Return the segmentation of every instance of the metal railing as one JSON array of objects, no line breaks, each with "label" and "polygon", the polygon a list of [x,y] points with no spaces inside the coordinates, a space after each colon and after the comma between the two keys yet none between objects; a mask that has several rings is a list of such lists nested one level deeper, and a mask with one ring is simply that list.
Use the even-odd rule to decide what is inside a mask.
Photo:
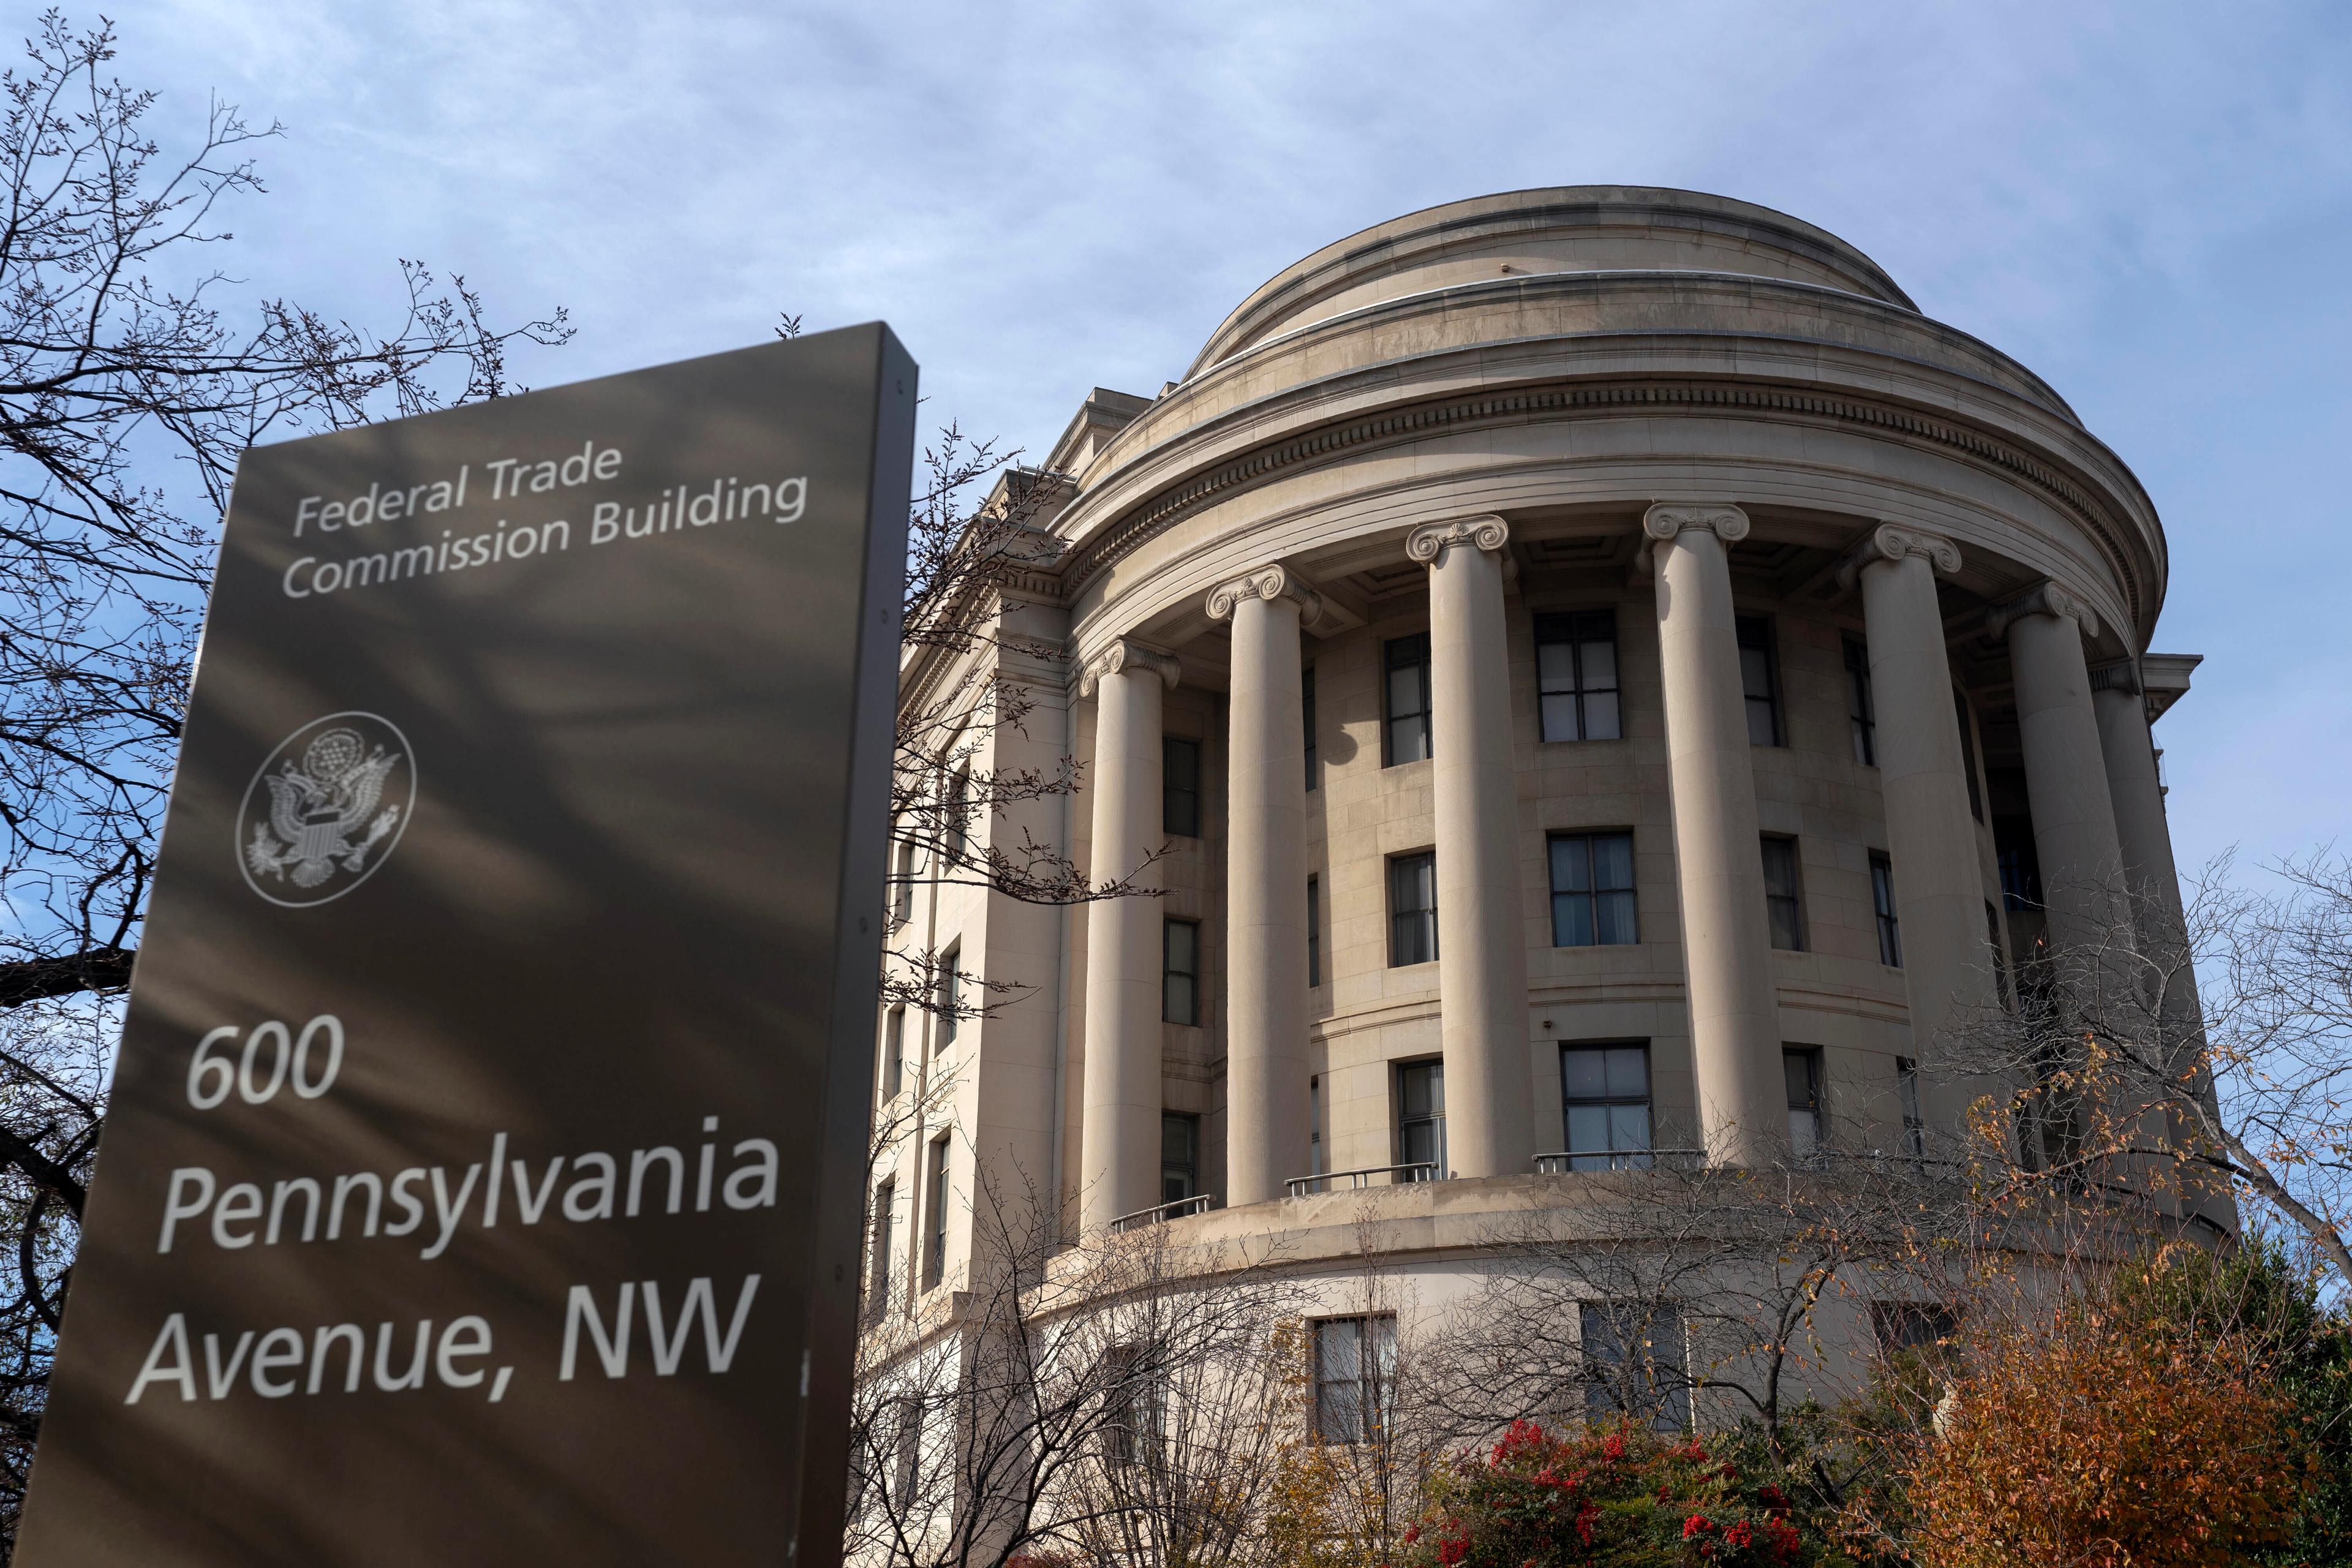
[{"label": "metal railing", "polygon": [[1663,1163],[1669,1167],[1704,1161],[1705,1150],[1691,1148],[1657,1148],[1639,1151],[1590,1151],[1539,1153],[1533,1157],[1537,1173],[1565,1174],[1578,1171],[1575,1161],[1606,1161],[1605,1164],[1584,1165],[1583,1170],[1616,1170],[1650,1169]]},{"label": "metal railing", "polygon": [[1367,1188],[1372,1184],[1371,1178],[1382,1175],[1390,1176],[1390,1184],[1405,1184],[1439,1179],[1439,1166],[1433,1162],[1410,1162],[1319,1173],[1285,1179],[1289,1195],[1295,1197],[1310,1195],[1317,1184],[1347,1181],[1349,1189]]},{"label": "metal railing", "polygon": [[1207,1212],[1215,1206],[1216,1200],[1214,1194],[1197,1194],[1119,1216],[1111,1221],[1109,1228],[1112,1234],[1121,1234],[1192,1215]]}]

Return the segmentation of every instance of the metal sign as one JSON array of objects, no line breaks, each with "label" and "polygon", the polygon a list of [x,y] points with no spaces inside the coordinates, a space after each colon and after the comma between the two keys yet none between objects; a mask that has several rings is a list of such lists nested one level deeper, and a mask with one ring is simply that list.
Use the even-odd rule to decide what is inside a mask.
[{"label": "metal sign", "polygon": [[838,1553],[916,367],[878,323],[247,452],[239,468],[17,1559],[26,1568],[827,1563]]}]

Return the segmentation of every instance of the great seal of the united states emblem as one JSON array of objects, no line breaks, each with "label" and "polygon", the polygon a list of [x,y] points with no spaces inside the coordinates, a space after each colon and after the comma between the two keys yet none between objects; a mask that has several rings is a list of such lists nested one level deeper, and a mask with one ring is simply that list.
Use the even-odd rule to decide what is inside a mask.
[{"label": "great seal of the united states emblem", "polygon": [[238,867],[255,893],[272,903],[294,909],[329,902],[359,886],[389,857],[404,831],[416,790],[413,755],[404,735],[391,721],[373,713],[351,710],[314,720],[288,735],[257,771],[245,794],[236,830]]}]

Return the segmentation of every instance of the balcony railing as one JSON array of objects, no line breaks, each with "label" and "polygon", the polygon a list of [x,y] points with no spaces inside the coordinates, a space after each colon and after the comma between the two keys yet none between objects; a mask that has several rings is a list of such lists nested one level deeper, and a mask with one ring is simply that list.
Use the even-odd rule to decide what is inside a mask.
[{"label": "balcony railing", "polygon": [[1192,1215],[1207,1212],[1215,1206],[1216,1201],[1214,1194],[1197,1194],[1119,1216],[1112,1221],[1109,1227],[1112,1234],[1122,1234]]},{"label": "balcony railing", "polygon": [[[1440,1167],[1433,1162],[1409,1162],[1314,1174],[1285,1179],[1289,1195],[1295,1197],[1310,1195],[1319,1184],[1345,1182],[1349,1190],[1372,1186],[1374,1177],[1388,1176],[1390,1184],[1404,1184],[1438,1179]],[[1324,1191],[1336,1190],[1327,1186]]]},{"label": "balcony railing", "polygon": [[1660,1148],[1636,1151],[1588,1151],[1539,1153],[1533,1158],[1538,1173],[1566,1174],[1580,1169],[1573,1162],[1602,1162],[1585,1165],[1582,1170],[1622,1170],[1649,1169],[1663,1164],[1672,1167],[1704,1162],[1705,1151],[1694,1148]]}]

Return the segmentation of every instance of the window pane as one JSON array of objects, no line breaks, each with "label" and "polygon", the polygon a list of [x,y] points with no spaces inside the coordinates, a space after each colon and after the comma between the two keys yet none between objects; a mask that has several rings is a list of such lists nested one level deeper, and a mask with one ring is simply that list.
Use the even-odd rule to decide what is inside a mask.
[{"label": "window pane", "polygon": [[1599,1105],[1570,1105],[1567,1112],[1568,1146],[1570,1152],[1604,1152],[1610,1148],[1609,1131],[1610,1108]]},{"label": "window pane", "polygon": [[1593,901],[1590,895],[1582,893],[1563,893],[1554,895],[1552,901],[1553,921],[1553,945],[1560,947],[1573,947],[1595,944],[1596,939],[1592,920]]},{"label": "window pane", "polygon": [[1770,663],[1769,653],[1762,647],[1743,647],[1740,651],[1743,693],[1750,700],[1769,703],[1773,696],[1770,676]]},{"label": "window pane", "polygon": [[1540,699],[1542,738],[1549,742],[1572,741],[1580,739],[1576,707],[1577,700],[1573,694],[1547,694]]},{"label": "window pane", "polygon": [[1166,921],[1169,965],[1171,970],[1189,974],[1197,973],[1197,924],[1183,921]]},{"label": "window pane", "polygon": [[1630,892],[1600,894],[1594,900],[1596,931],[1593,940],[1600,944],[1630,944],[1638,942],[1635,895]]},{"label": "window pane", "polygon": [[1773,706],[1768,700],[1749,699],[1746,706],[1750,745],[1771,746],[1778,744],[1778,726]]},{"label": "window pane", "polygon": [[1609,1047],[1605,1052],[1607,1093],[1613,1098],[1646,1098],[1648,1091],[1646,1070],[1646,1049],[1638,1046]]},{"label": "window pane", "polygon": [[1610,1107],[1608,1112],[1610,1122],[1610,1149],[1619,1152],[1643,1152],[1651,1148],[1650,1110],[1644,1105]]},{"label": "window pane", "polygon": [[1621,738],[1619,700],[1615,691],[1588,693],[1584,698],[1584,731],[1581,738],[1591,740],[1612,740]]},{"label": "window pane", "polygon": [[1545,641],[1538,644],[1538,667],[1540,688],[1548,691],[1572,691],[1576,685],[1576,648],[1574,644],[1564,641]]},{"label": "window pane", "polygon": [[1625,834],[1595,835],[1591,840],[1594,872],[1593,886],[1604,889],[1630,889],[1634,886],[1631,835]]},{"label": "window pane", "polygon": [[1550,843],[1552,889],[1557,892],[1583,891],[1590,889],[1591,838],[1580,835],[1555,837]]},{"label": "window pane", "polygon": [[1587,640],[1578,646],[1581,688],[1588,692],[1603,689],[1612,689],[1618,685],[1615,660],[1615,646],[1613,638]]},{"label": "window pane", "polygon": [[1194,983],[1192,977],[1171,973],[1166,981],[1166,1021],[1181,1026],[1197,1026],[1198,1018]]},{"label": "window pane", "polygon": [[1766,838],[1761,841],[1761,855],[1766,890],[1769,896],[1794,898],[1798,892],[1794,844],[1786,838]]},{"label": "window pane", "polygon": [[1594,1100],[1607,1095],[1606,1051],[1598,1049],[1571,1049],[1562,1052],[1563,1090],[1570,1099]]}]

